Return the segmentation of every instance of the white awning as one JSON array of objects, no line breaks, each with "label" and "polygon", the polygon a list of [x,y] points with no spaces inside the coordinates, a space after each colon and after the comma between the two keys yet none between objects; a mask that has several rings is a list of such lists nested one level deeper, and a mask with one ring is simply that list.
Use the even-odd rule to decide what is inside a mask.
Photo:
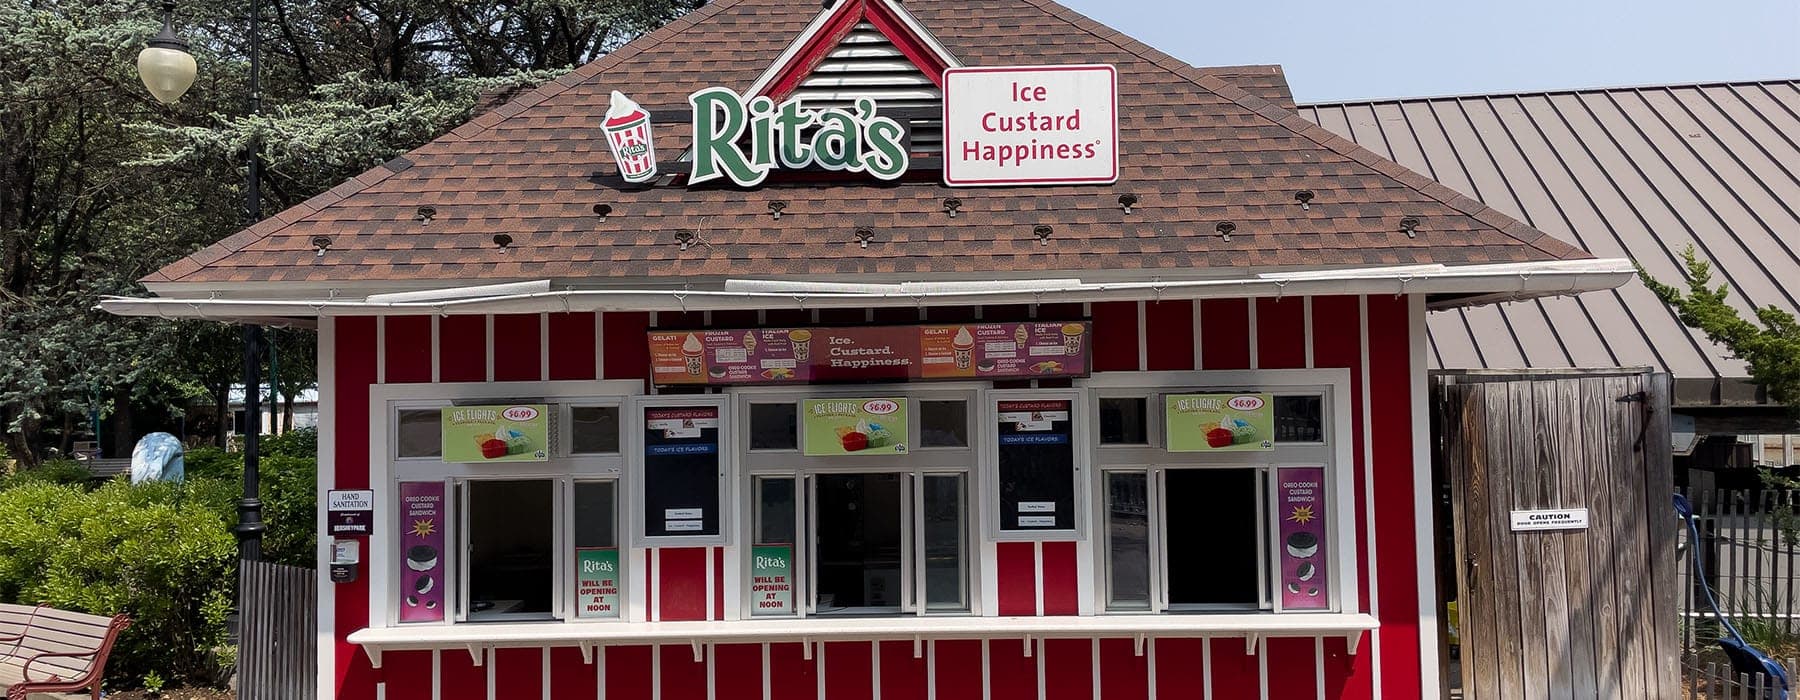
[{"label": "white awning", "polygon": [[1432,265],[1261,274],[1240,278],[1192,280],[1150,280],[1092,283],[1069,279],[871,284],[777,280],[729,280],[719,289],[552,289],[548,281],[465,287],[376,295],[358,299],[108,297],[98,307],[117,315],[264,322],[269,319],[420,314],[444,315],[616,311],[692,311],[746,309],[985,305],[1335,295],[1430,294],[1434,309],[1612,289],[1628,282],[1637,272],[1630,260],[1608,259],[1513,264],[1456,266]]}]

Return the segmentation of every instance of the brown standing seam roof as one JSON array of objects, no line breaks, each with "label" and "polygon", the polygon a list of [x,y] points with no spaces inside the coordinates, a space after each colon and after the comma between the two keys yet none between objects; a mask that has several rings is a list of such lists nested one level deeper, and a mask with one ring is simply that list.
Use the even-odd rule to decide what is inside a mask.
[{"label": "brown standing seam roof", "polygon": [[[725,187],[621,189],[598,126],[610,90],[621,90],[652,111],[684,109],[687,94],[711,84],[747,89],[819,12],[819,3],[800,0],[720,0],[476,119],[432,142],[145,278],[154,288],[170,282],[226,290],[237,283],[452,282],[551,278],[565,282],[678,282],[738,277],[981,278],[1069,271],[1151,270],[1171,278],[1281,268],[1518,262],[1588,257],[1578,250],[1372,153],[1265,99],[1291,100],[1277,68],[1233,68],[1214,74],[1190,66],[1047,0],[912,0],[904,5],[966,65],[1110,63],[1120,71],[1121,181],[1111,186],[950,189],[931,181],[888,186],[871,181],[736,189]],[[655,126],[660,160],[674,160],[688,145],[688,124],[661,122]],[[704,243],[679,251],[676,233],[695,232]],[[875,240],[864,250],[853,233],[857,226],[872,227]],[[1405,215],[1421,219],[1416,239],[1399,231]],[[512,236],[512,249],[502,255],[491,239],[500,232]],[[1141,198],[1130,215],[1117,204],[1120,192]],[[964,202],[959,217],[944,215],[945,196]],[[1294,201],[1299,189],[1317,193],[1308,212]],[[1033,226],[1053,226],[1049,246],[1039,245]],[[314,236],[331,238],[326,255],[314,255]],[[1229,242],[1214,232],[1224,220],[1236,224]],[[787,203],[779,221],[768,215],[771,199]],[[415,220],[421,205],[436,209],[429,224]],[[604,223],[592,212],[602,202],[613,209]]]},{"label": "brown standing seam roof", "polygon": [[[1631,257],[1660,280],[1679,283],[1681,254],[1689,244],[1714,265],[1716,282],[1727,284],[1739,309],[1772,305],[1794,313],[1800,280],[1800,83],[1779,80],[1307,105],[1300,113],[1340,135],[1602,258]],[[1432,365],[1450,369],[1500,369],[1653,366],[1673,374],[1680,404],[1761,403],[1744,364],[1684,325],[1637,280],[1615,290],[1431,313],[1429,320]]]}]

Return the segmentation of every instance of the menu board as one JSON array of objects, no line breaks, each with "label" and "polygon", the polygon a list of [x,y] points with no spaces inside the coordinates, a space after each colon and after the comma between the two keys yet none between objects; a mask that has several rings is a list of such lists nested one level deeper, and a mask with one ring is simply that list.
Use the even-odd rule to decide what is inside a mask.
[{"label": "menu board", "polygon": [[1274,422],[1272,397],[1268,394],[1188,394],[1165,396],[1167,451],[1174,452],[1266,451],[1274,449]]},{"label": "menu board", "polygon": [[930,325],[661,331],[647,333],[653,382],[659,385],[799,384],[823,382],[1041,378],[1086,376],[1090,368],[1091,328],[1088,322],[1027,322]]},{"label": "menu board", "polygon": [[1309,610],[1322,610],[1330,608],[1328,551],[1326,533],[1325,469],[1319,467],[1282,467],[1277,469],[1276,488],[1279,524],[1281,606],[1284,611]]},{"label": "menu board", "polygon": [[1072,433],[1071,401],[1065,400],[998,401],[997,429],[998,477],[1002,530],[1065,530],[1074,528],[1074,444]]},{"label": "menu board", "polygon": [[619,616],[619,552],[615,547],[599,548],[577,548],[576,613],[577,618],[613,618]]},{"label": "menu board", "polygon": [[548,406],[544,404],[520,405],[453,406],[441,409],[441,453],[443,461],[453,463],[533,462],[547,461],[549,448]]},{"label": "menu board", "polygon": [[720,534],[719,515],[720,500],[719,487],[719,408],[711,406],[644,408],[643,532],[647,536],[710,536]]},{"label": "menu board", "polygon": [[445,483],[441,481],[399,483],[401,548],[403,562],[399,568],[403,603],[399,611],[399,622],[442,622],[445,618],[445,535],[444,531],[445,507]]},{"label": "menu board", "polygon": [[810,456],[884,455],[907,454],[907,400],[903,398],[831,398],[803,400],[801,408],[804,454]]}]

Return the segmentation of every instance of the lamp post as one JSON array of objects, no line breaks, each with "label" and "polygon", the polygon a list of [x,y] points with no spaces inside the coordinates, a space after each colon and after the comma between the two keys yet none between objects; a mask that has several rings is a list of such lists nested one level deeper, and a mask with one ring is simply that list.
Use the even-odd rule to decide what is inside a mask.
[{"label": "lamp post", "polygon": [[[234,527],[241,559],[260,560],[262,534],[266,528],[261,518],[259,447],[261,425],[260,388],[260,355],[263,344],[263,329],[257,324],[244,324],[243,329],[243,378],[245,389],[244,412],[245,416],[243,493],[239,503],[239,523]],[[190,46],[173,31],[174,1],[164,0],[163,26],[157,35],[148,41],[136,60],[140,77],[153,97],[164,104],[174,104],[192,84],[198,71],[196,61],[188,50]],[[260,42],[259,25],[261,0],[251,0],[249,20],[249,114],[259,114],[261,105],[259,66]],[[253,136],[247,156],[246,207],[247,225],[252,225],[261,219],[260,192],[260,140]]]}]

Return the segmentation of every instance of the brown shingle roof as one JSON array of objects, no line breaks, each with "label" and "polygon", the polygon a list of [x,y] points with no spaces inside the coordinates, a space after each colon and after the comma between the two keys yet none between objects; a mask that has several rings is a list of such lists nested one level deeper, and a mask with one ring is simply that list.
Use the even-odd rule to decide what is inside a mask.
[{"label": "brown shingle roof", "polygon": [[[623,280],[847,275],[988,277],[1053,271],[1150,270],[1173,277],[1227,269],[1517,262],[1582,257],[1586,254],[1337,136],[1273,101],[1287,96],[1279,71],[1196,69],[1047,0],[913,0],[904,6],[967,65],[1110,63],[1119,67],[1121,176],[1117,185],[953,190],[933,182],[773,184],[752,190],[713,187],[618,189],[599,124],[610,90],[619,89],[650,109],[684,107],[687,94],[712,84],[746,89],[816,14],[818,4],[796,0],[721,0],[473,120],[438,139],[146,278],[146,283],[198,283],[558,279]],[[687,124],[656,124],[660,160],[674,160],[688,144]],[[855,227],[871,226],[876,238],[865,250],[856,244]],[[1414,239],[1398,230],[1403,215],[1422,220]],[[679,231],[696,232],[703,244],[678,250]],[[1055,228],[1048,245],[1039,245],[1032,228],[1043,223]],[[1141,198],[1130,215],[1117,205],[1123,191]],[[512,248],[502,255],[491,240],[499,232],[512,236]],[[945,196],[964,202],[957,218],[943,214]],[[311,238],[330,236],[330,251],[316,257]],[[1299,189],[1316,193],[1308,211],[1293,200]],[[1222,220],[1237,226],[1228,242],[1214,232]],[[771,199],[788,205],[779,221],[768,214]],[[429,224],[415,220],[421,205],[437,210]],[[602,202],[613,208],[604,223],[592,211]]]}]

